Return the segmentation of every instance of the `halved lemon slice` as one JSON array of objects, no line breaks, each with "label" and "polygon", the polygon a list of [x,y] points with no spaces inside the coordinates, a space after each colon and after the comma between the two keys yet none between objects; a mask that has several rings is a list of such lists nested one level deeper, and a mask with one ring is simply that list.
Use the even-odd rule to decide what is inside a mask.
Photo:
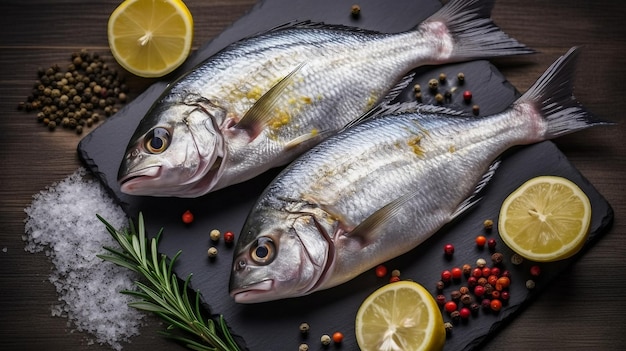
[{"label": "halved lemon slice", "polygon": [[432,296],[424,287],[417,283],[408,281],[402,281],[388,284],[375,291],[364,300],[356,315],[355,328],[357,343],[362,351],[410,351],[425,350],[434,351],[442,349],[446,338],[443,320],[440,309]]},{"label": "halved lemon slice", "polygon": [[193,21],[191,13],[181,0],[125,0],[112,13],[108,22],[108,38],[111,51],[115,59],[123,68],[136,75],[143,77],[160,77],[172,71],[183,63],[188,56],[192,45],[193,37]]},{"label": "halved lemon slice", "polygon": [[529,180],[514,191],[505,199],[500,210],[498,226],[501,238],[513,251],[530,260],[540,262],[549,262],[567,258],[578,252],[582,247],[587,239],[592,212],[590,202],[587,196],[576,184],[565,178],[554,176],[539,176]]}]

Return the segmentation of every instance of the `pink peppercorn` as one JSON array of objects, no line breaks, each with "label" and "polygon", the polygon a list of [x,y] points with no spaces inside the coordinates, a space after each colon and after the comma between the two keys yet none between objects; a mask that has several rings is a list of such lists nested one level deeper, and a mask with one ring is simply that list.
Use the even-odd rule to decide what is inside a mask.
[{"label": "pink peppercorn", "polygon": [[461,279],[463,274],[463,272],[460,267],[455,267],[451,269],[452,278],[455,279]]},{"label": "pink peppercorn", "polygon": [[440,294],[436,296],[436,301],[440,307],[445,305],[447,301],[445,295],[441,294]]},{"label": "pink peppercorn", "polygon": [[472,272],[472,276],[478,279],[478,278],[482,277],[482,269],[478,268],[474,268]]},{"label": "pink peppercorn", "polygon": [[472,98],[472,94],[471,91],[467,90],[463,92],[463,98],[466,103],[467,103],[471,102]]},{"label": "pink peppercorn", "polygon": [[501,269],[498,267],[492,267],[491,270],[491,274],[497,277],[500,277],[501,273]]},{"label": "pink peppercorn", "polygon": [[454,246],[451,244],[446,244],[444,247],[444,252],[446,256],[452,256],[455,250]]},{"label": "pink peppercorn", "polygon": [[471,310],[469,308],[465,307],[464,307],[459,311],[460,313],[460,317],[463,319],[467,319],[469,318],[471,314]]},{"label": "pink peppercorn", "polygon": [[477,278],[473,276],[470,276],[467,280],[467,284],[469,288],[473,288],[478,285],[477,281]]},{"label": "pink peppercorn", "polygon": [[444,308],[446,311],[446,312],[450,313],[457,310],[457,304],[453,301],[449,301],[445,303]]},{"label": "pink peppercorn", "polygon": [[483,296],[485,292],[485,288],[484,287],[480,285],[476,285],[474,288],[474,295],[478,296],[476,297],[481,297]]},{"label": "pink peppercorn", "polygon": [[484,267],[482,270],[482,276],[485,277],[489,277],[491,274],[491,268],[487,267]]},{"label": "pink peppercorn", "polygon": [[497,243],[495,239],[489,239],[487,243],[488,247],[490,250],[494,250],[496,247]]},{"label": "pink peppercorn", "polygon": [[441,280],[445,283],[447,283],[451,281],[452,277],[452,273],[448,270],[444,270],[441,274]]},{"label": "pink peppercorn", "polygon": [[384,277],[387,273],[387,269],[386,266],[382,265],[380,265],[376,267],[375,272],[376,276],[380,278]]},{"label": "pink peppercorn", "polygon": [[541,273],[541,268],[537,265],[533,265],[530,269],[530,274],[534,277],[538,277]]}]

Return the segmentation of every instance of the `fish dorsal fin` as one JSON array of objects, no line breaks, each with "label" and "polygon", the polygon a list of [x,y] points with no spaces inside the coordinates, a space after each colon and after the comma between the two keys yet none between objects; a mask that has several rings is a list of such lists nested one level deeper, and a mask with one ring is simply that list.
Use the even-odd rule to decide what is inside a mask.
[{"label": "fish dorsal fin", "polygon": [[491,164],[487,171],[482,177],[480,181],[476,186],[474,191],[472,195],[462,202],[453,213],[450,220],[453,220],[473,206],[481,200],[480,196],[485,186],[488,184],[495,174],[501,162],[500,160],[497,160]]},{"label": "fish dorsal fin", "polygon": [[381,227],[398,213],[402,207],[419,192],[415,191],[403,195],[382,207],[368,217],[349,232],[344,235],[353,238],[360,238],[362,247],[368,245],[378,233],[377,229]]},{"label": "fish dorsal fin", "polygon": [[243,129],[248,131],[252,138],[255,138],[265,126],[269,120],[273,117],[273,112],[279,97],[282,95],[285,90],[293,81],[293,76],[297,73],[305,66],[305,62],[302,62],[258,99],[254,104],[244,115],[234,127],[238,129]]},{"label": "fish dorsal fin", "polygon": [[461,111],[446,107],[427,104],[418,104],[416,107],[416,112],[426,114],[439,114],[448,115],[452,117],[471,117],[465,111]]}]

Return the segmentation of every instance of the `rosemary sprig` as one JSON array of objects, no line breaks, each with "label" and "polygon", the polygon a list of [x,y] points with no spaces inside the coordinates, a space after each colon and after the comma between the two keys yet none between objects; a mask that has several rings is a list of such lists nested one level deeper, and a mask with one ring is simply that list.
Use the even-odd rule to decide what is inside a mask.
[{"label": "rosemary sprig", "polygon": [[[191,274],[186,279],[181,290],[178,278],[172,271],[173,265],[181,253],[181,250],[170,260],[166,255],[157,253],[157,245],[163,228],[148,244],[142,212],[138,215],[138,231],[130,220],[130,230],[118,231],[104,219],[97,214],[98,219],[104,223],[108,231],[120,245],[121,250],[108,247],[103,247],[109,254],[97,255],[102,259],[127,268],[138,273],[146,279],[148,283],[136,282],[139,291],[121,291],[123,293],[135,296],[140,300],[128,304],[132,307],[149,312],[153,312],[168,323],[167,331],[161,332],[164,336],[182,343],[192,350],[203,351],[236,351],[240,350],[229,331],[223,316],[219,316],[217,323],[211,318],[204,318],[200,306],[200,291],[195,291],[195,300],[193,305],[187,290]],[[176,329],[180,333],[173,333]]]}]

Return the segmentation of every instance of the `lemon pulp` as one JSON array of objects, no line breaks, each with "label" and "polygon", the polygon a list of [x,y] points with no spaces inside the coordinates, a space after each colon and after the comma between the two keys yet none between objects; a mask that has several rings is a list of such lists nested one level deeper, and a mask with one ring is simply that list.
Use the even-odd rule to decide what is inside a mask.
[{"label": "lemon pulp", "polygon": [[111,51],[115,59],[123,68],[136,75],[144,77],[159,77],[169,73],[182,64],[189,54],[193,39],[193,20],[190,12],[181,0],[124,0],[113,12],[109,18],[108,25],[108,38]]},{"label": "lemon pulp", "polygon": [[375,291],[364,300],[357,313],[355,324],[356,339],[361,351],[394,351],[441,350],[445,342],[445,331],[441,313],[436,302],[430,293],[423,287],[417,283],[408,281],[402,281],[388,284]]},{"label": "lemon pulp", "polygon": [[514,251],[523,257],[537,262],[548,262],[564,259],[573,255],[581,249],[587,239],[591,217],[591,207],[588,197],[577,185],[565,178],[554,176],[540,176],[531,179],[510,194],[503,203],[500,211],[498,227],[502,240]]}]

